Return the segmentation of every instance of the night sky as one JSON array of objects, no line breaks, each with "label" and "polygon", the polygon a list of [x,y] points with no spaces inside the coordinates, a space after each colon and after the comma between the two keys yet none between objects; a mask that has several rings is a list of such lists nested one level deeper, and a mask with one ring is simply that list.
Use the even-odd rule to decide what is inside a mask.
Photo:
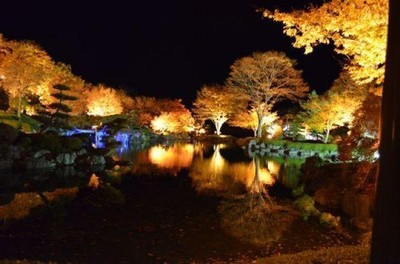
[{"label": "night sky", "polygon": [[[10,1],[1,5],[0,24],[0,31],[6,38],[20,40],[24,39],[33,40],[44,48],[54,60],[70,64],[74,73],[89,82],[96,83],[104,83],[113,87],[126,89],[131,95],[142,95],[175,98],[183,98],[186,105],[195,98],[195,92],[204,84],[223,83],[229,72],[229,66],[237,59],[257,51],[277,50],[286,52],[290,57],[297,59],[305,79],[312,88],[320,92],[326,90],[337,76],[340,68],[338,59],[329,46],[318,47],[311,55],[304,55],[302,51],[291,47],[291,40],[282,33],[282,26],[262,18],[261,14],[255,11],[259,3],[242,0],[200,0],[108,1],[104,3],[82,0],[78,2],[72,1]],[[258,2],[268,2],[272,7],[275,2],[266,0]],[[289,5],[287,1],[274,1],[278,3]],[[297,4],[302,1],[296,0]]]}]

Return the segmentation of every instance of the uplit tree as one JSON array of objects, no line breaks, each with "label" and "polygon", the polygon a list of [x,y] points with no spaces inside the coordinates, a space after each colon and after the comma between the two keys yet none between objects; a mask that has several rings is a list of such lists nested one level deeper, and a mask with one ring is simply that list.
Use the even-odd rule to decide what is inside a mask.
[{"label": "uplit tree", "polygon": [[[255,137],[257,136],[258,124],[259,126],[258,121],[257,113],[254,111],[243,111],[236,113],[229,122],[229,124],[236,127],[240,127],[246,129],[251,129],[253,132]],[[273,113],[268,113],[263,120],[263,126],[269,127],[272,124],[278,119],[278,116],[276,112],[271,112]]]},{"label": "uplit tree", "polygon": [[308,90],[308,87],[302,78],[300,70],[295,69],[295,61],[287,57],[283,52],[273,52],[255,53],[250,56],[239,59],[232,64],[230,75],[227,81],[227,85],[232,88],[238,98],[244,98],[249,104],[252,110],[257,113],[258,125],[257,137],[261,137],[261,129],[265,118],[275,104],[279,101],[287,99],[295,101],[305,96]]},{"label": "uplit tree", "polygon": [[87,100],[87,114],[95,116],[107,116],[114,115],[122,113],[123,109],[122,104],[119,97],[118,97],[117,93],[114,89],[107,87],[103,85],[97,85],[99,86],[92,87],[88,93]]},{"label": "uplit tree", "polygon": [[345,66],[349,71],[353,79],[360,83],[367,83],[373,81],[380,83],[383,81],[384,73],[385,55],[387,34],[388,12],[388,0],[332,0],[325,3],[320,6],[312,6],[304,10],[297,10],[286,13],[276,10],[272,12],[268,10],[264,11],[264,16],[284,24],[284,33],[289,36],[295,38],[293,46],[297,48],[305,47],[305,54],[309,53],[313,51],[313,47],[319,44],[327,44],[331,43],[335,46],[335,50],[338,54],[342,54],[349,59],[349,64]]},{"label": "uplit tree", "polygon": [[196,99],[193,104],[193,108],[192,110],[196,118],[197,119],[203,121],[208,119],[212,121],[215,126],[217,135],[221,135],[221,127],[232,115],[236,111],[240,108],[240,104],[238,104],[237,96],[229,90],[230,89],[221,85],[204,85],[197,93]]},{"label": "uplit tree", "polygon": [[166,112],[162,112],[161,115],[155,117],[151,122],[151,128],[155,131],[162,134],[167,133],[187,133],[193,131],[194,121],[189,110],[185,109],[186,110],[178,111]]},{"label": "uplit tree", "polygon": [[[87,108],[87,102],[86,98],[87,94],[87,88],[85,81],[80,77],[73,74],[72,71],[71,66],[61,63],[57,63],[53,70],[53,77],[50,82],[51,86],[53,87],[58,84],[66,86],[69,88],[68,93],[69,95],[77,98],[77,100],[68,100],[64,102],[67,106],[71,108],[70,115],[80,115],[85,113]],[[42,104],[49,104],[45,102],[49,100],[49,103],[56,101],[52,95],[48,100],[41,100]],[[51,93],[55,93],[52,90]]]},{"label": "uplit tree", "polygon": [[49,95],[49,81],[52,77],[52,71],[54,67],[54,63],[48,54],[38,46],[29,42],[19,42],[13,41],[8,44],[9,49],[7,53],[0,62],[0,74],[2,77],[2,85],[11,98],[15,98],[18,99],[17,108],[17,115],[20,120],[22,109],[22,102],[25,96],[30,93],[40,96],[44,94]]},{"label": "uplit tree", "polygon": [[303,114],[302,119],[306,126],[311,129],[320,133],[325,133],[324,142],[327,143],[329,138],[330,133],[333,128],[343,126],[351,126],[354,118],[354,113],[360,106],[365,97],[367,91],[365,87],[361,87],[357,85],[349,78],[347,74],[342,74],[334,83],[331,89],[326,92],[325,95],[318,96],[314,90],[310,95],[308,101],[301,103],[301,105],[305,111]]},{"label": "uplit tree", "polygon": [[186,107],[182,103],[181,99],[171,99],[165,98],[157,99],[153,97],[138,96],[133,98],[132,108],[128,109],[136,112],[138,117],[138,121],[140,125],[150,127],[153,119],[157,116],[161,115],[162,112],[176,112],[187,111]]}]

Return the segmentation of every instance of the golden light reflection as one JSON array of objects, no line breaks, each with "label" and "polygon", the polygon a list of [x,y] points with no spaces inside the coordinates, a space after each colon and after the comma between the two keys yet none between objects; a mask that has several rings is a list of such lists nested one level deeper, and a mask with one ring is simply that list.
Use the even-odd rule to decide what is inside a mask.
[{"label": "golden light reflection", "polygon": [[45,204],[56,200],[60,198],[66,198],[73,199],[77,195],[78,191],[78,187],[73,187],[71,188],[62,188],[56,189],[51,192],[44,192],[40,195],[37,193],[16,193],[13,199],[10,203],[0,206],[0,219],[22,219],[29,216],[31,209]]},{"label": "golden light reflection", "polygon": [[279,175],[280,169],[280,164],[278,162],[271,160],[270,159],[267,163],[267,168],[270,173],[271,174],[276,176]]},{"label": "golden light reflection", "polygon": [[[255,164],[252,161],[246,162],[239,162],[231,163],[222,156],[220,151],[223,146],[221,145],[215,145],[213,155],[209,158],[195,159],[191,168],[190,175],[197,190],[202,191],[210,190],[217,191],[228,191],[236,188],[240,185],[245,187],[250,190],[256,176]],[[258,181],[262,184],[273,185],[276,180],[275,175],[279,175],[279,164],[271,163],[270,167],[261,167],[259,170]]]},{"label": "golden light reflection", "polygon": [[100,185],[100,181],[98,176],[97,175],[93,173],[90,178],[89,182],[88,183],[88,187],[94,189],[98,189],[99,185]]},{"label": "golden light reflection", "polygon": [[149,158],[150,162],[160,167],[171,169],[174,168],[180,168],[189,167],[193,160],[194,149],[195,149],[193,145],[188,144],[184,146],[175,145],[165,148],[161,146],[155,146],[149,149]]}]

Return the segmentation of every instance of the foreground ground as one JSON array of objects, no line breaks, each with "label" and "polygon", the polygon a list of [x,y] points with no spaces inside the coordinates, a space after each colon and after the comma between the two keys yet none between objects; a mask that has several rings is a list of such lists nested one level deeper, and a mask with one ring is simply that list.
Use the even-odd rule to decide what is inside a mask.
[{"label": "foreground ground", "polygon": [[[127,263],[289,263],[288,259],[294,259],[298,263],[363,263],[367,258],[367,248],[355,247],[359,241],[351,234],[324,226],[313,220],[304,221],[298,218],[281,239],[267,246],[255,246],[235,238],[221,228],[221,217],[218,212],[220,198],[197,194],[192,188],[192,183],[184,170],[175,177],[144,176],[140,177],[134,176],[126,178],[114,189],[105,189],[101,192],[87,188],[81,189],[74,200],[60,204],[55,204],[33,210],[29,217],[13,222],[3,222],[0,228],[0,260],[18,260],[46,262]],[[353,262],[345,262],[348,256],[353,258]]]}]

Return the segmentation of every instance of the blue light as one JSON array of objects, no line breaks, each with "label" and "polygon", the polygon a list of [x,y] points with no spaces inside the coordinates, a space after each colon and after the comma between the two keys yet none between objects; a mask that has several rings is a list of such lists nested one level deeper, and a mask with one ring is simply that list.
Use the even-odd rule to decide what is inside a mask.
[{"label": "blue light", "polygon": [[92,146],[96,148],[105,148],[105,144],[102,140],[104,137],[109,136],[109,133],[106,132],[107,126],[104,126],[101,130],[97,130],[97,128],[95,125],[93,129],[86,129],[72,128],[74,129],[64,131],[62,134],[69,137],[74,135],[81,134],[88,134],[93,135],[93,138],[94,142],[92,142]]}]

